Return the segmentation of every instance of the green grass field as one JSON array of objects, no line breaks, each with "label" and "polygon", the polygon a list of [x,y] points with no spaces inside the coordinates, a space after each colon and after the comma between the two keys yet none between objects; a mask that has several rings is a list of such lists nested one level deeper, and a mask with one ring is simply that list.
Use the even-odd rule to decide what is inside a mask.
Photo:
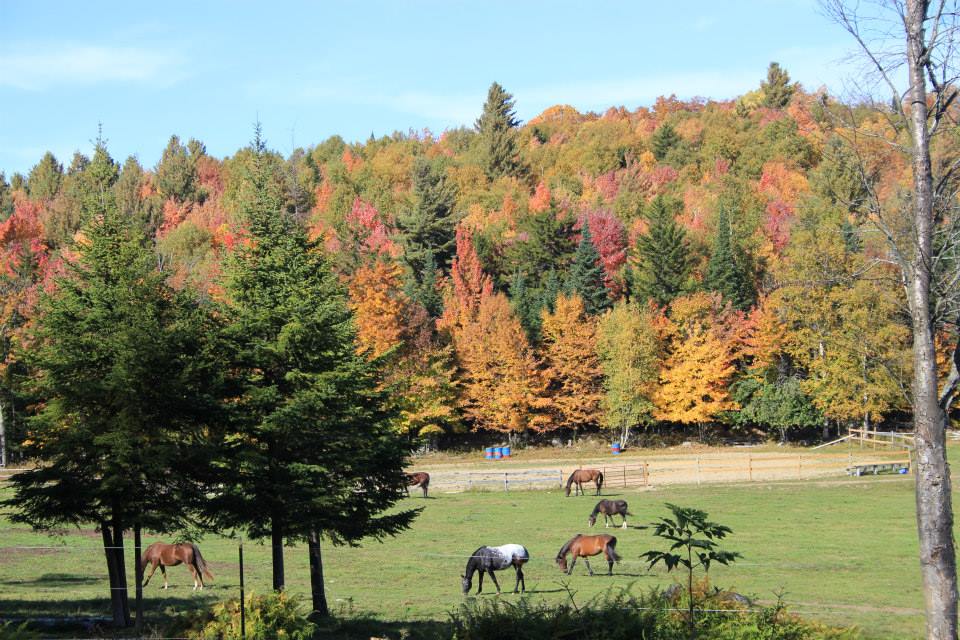
[{"label": "green grass field", "polygon": [[[624,492],[612,488],[604,494],[629,499],[636,526],[664,513],[664,501],[708,510],[712,519],[734,528],[727,546],[745,557],[730,568],[719,566],[710,574],[714,583],[770,602],[781,589],[796,612],[831,624],[860,626],[866,638],[920,638],[924,626],[914,518],[912,478],[884,477],[798,483],[680,487]],[[608,530],[619,538],[618,550],[626,562],[615,568],[615,577],[588,577],[582,564],[566,579],[552,562],[559,546],[573,534],[586,531],[586,517],[596,500],[591,497],[566,498],[558,491],[445,494],[404,500],[403,507],[425,507],[411,531],[383,543],[369,542],[358,548],[324,548],[329,601],[334,612],[408,623],[411,628],[446,619],[446,613],[462,603],[458,578],[468,554],[482,544],[524,543],[533,555],[525,573],[531,598],[565,599],[564,580],[583,601],[611,586],[631,585],[638,590],[667,585],[674,579],[660,570],[649,574],[637,556],[657,544],[648,529]],[[0,527],[0,614],[20,617],[107,614],[105,565],[98,535],[89,530],[52,538],[2,521]],[[154,622],[238,593],[236,541],[209,535],[200,545],[218,580],[202,595],[192,593],[188,571],[183,566],[170,569],[171,590],[160,591],[159,572],[146,591],[148,609]],[[245,547],[247,589],[268,591],[271,574],[267,547],[248,542]],[[287,549],[287,580],[291,591],[308,594],[306,546]],[[500,574],[504,589],[513,587],[512,570]],[[11,549],[63,544],[63,549]]]}]

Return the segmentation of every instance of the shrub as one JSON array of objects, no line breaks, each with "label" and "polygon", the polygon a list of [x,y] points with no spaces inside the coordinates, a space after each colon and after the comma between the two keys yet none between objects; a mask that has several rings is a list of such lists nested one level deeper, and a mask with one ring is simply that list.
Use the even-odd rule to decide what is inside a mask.
[{"label": "shrub", "polygon": [[[308,620],[297,597],[281,592],[263,596],[247,595],[245,616],[247,640],[274,640],[278,638],[293,640],[311,640],[316,630],[315,625]],[[198,640],[232,640],[241,638],[240,604],[238,599],[232,599],[215,604],[210,612],[204,615],[192,624],[187,636]]]}]

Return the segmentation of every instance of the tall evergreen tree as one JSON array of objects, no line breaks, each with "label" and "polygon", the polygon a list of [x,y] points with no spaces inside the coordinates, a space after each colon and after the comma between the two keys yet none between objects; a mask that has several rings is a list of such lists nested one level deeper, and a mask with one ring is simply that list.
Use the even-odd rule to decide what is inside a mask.
[{"label": "tall evergreen tree", "polygon": [[0,171],[0,222],[4,221],[12,215],[14,210],[12,191],[9,184],[6,179],[4,173]]},{"label": "tall evergreen tree", "polygon": [[515,117],[513,97],[495,82],[489,87],[487,99],[484,105],[482,114],[475,124],[478,132],[483,164],[488,178],[494,180],[503,176],[517,175],[522,170],[517,156],[518,152],[515,139],[515,131],[521,122]]},{"label": "tall evergreen tree", "polygon": [[638,239],[632,258],[633,263],[628,273],[631,296],[641,301],[650,300],[661,306],[666,306],[683,291],[686,285],[691,265],[685,230],[676,222],[672,208],[662,197],[656,197],[646,213],[649,225],[647,233]]},{"label": "tall evergreen tree", "polygon": [[726,207],[721,205],[718,215],[717,231],[704,282],[706,288],[718,292],[737,309],[746,310],[753,304],[756,295],[746,256],[734,239]]},{"label": "tall evergreen tree", "polygon": [[766,80],[761,83],[761,89],[764,95],[764,106],[775,109],[779,109],[787,106],[796,90],[796,85],[790,83],[790,77],[786,70],[781,67],[778,62],[771,62],[768,68]]},{"label": "tall evergreen tree", "polygon": [[414,510],[381,515],[401,497],[404,484],[403,465],[408,448],[391,427],[386,401],[379,389],[380,372],[357,352],[353,324],[343,291],[326,258],[299,223],[284,207],[282,185],[257,127],[239,200],[239,216],[248,229],[250,242],[242,244],[229,261],[226,271],[227,336],[233,347],[238,396],[236,402],[235,436],[227,437],[222,493],[214,502],[220,524],[245,528],[253,538],[271,538],[273,553],[273,588],[284,589],[283,543],[304,538],[308,543],[315,611],[326,614],[320,550],[321,535],[336,544],[353,543],[366,536],[393,535],[407,526],[417,514]]},{"label": "tall evergreen tree", "polygon": [[575,293],[582,299],[585,312],[591,315],[596,314],[610,307],[611,303],[608,291],[604,283],[604,272],[600,259],[600,254],[593,242],[588,225],[584,224],[581,239],[578,245],[568,276],[566,289],[570,293]]},{"label": "tall evergreen tree", "polygon": [[31,198],[35,200],[51,200],[58,193],[63,177],[63,168],[52,153],[48,151],[44,155],[40,162],[32,168],[28,176],[27,189]]},{"label": "tall evergreen tree", "polygon": [[507,248],[505,259],[514,272],[528,273],[529,282],[534,289],[542,287],[551,271],[567,272],[577,246],[574,240],[574,232],[575,218],[551,207],[547,210],[529,215],[520,222],[519,231],[527,237],[524,241],[514,243]]},{"label": "tall evergreen tree", "polygon": [[659,161],[663,160],[671,149],[678,145],[682,141],[673,126],[668,123],[665,123],[658,127],[651,138],[651,149],[655,158]]},{"label": "tall evergreen tree", "polygon": [[401,231],[401,238],[404,248],[404,259],[408,266],[413,281],[410,291],[420,293],[411,297],[427,309],[433,306],[433,300],[420,297],[433,298],[436,294],[436,269],[448,269],[455,250],[455,229],[458,217],[455,213],[456,187],[447,181],[445,173],[425,158],[419,157],[414,164],[412,180],[415,205],[411,210],[398,216],[397,223]]},{"label": "tall evergreen tree", "polygon": [[204,492],[195,471],[206,466],[202,436],[217,414],[216,382],[223,368],[217,360],[210,318],[184,294],[170,289],[163,274],[156,271],[154,255],[140,229],[118,213],[110,190],[102,192],[102,203],[84,228],[84,242],[75,245],[76,260],[66,264],[67,273],[57,280],[55,289],[40,300],[23,360],[35,373],[25,386],[39,412],[30,421],[33,445],[27,453],[42,463],[12,478],[13,496],[4,503],[15,510],[11,518],[43,530],[94,522],[101,531],[107,563],[114,626],[126,626],[130,620],[123,541],[124,530],[132,527],[137,537],[142,526],[159,532],[183,529]]},{"label": "tall evergreen tree", "polygon": [[178,136],[172,135],[156,168],[156,184],[161,195],[165,198],[172,198],[179,202],[193,200],[197,192],[198,179],[196,169],[196,157],[182,144]]}]

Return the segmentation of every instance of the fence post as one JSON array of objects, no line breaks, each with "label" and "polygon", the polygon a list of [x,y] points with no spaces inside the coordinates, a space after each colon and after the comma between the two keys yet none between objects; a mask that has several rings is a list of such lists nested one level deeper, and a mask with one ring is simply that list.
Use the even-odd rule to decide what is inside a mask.
[{"label": "fence post", "polygon": [[644,486],[648,486],[649,485],[648,474],[648,464],[644,461],[642,466]]},{"label": "fence post", "polygon": [[239,574],[240,596],[240,613],[241,635],[241,639],[245,640],[245,599],[244,574],[242,536],[239,540],[238,550],[239,558]]},{"label": "fence post", "polygon": [[798,479],[802,479],[802,454],[798,456]]},{"label": "fence post", "polygon": [[627,487],[626,476],[626,465],[622,466],[623,481],[623,485],[625,488]]},{"label": "fence post", "polygon": [[701,475],[700,458],[701,457],[697,456],[696,461],[696,469],[697,485],[700,486],[701,484]]},{"label": "fence post", "polygon": [[472,472],[469,472],[468,475],[468,490],[471,490],[472,488]]},{"label": "fence post", "polygon": [[508,473],[504,471],[504,486],[505,492],[509,492],[508,481]]},{"label": "fence post", "polygon": [[748,466],[749,480],[751,481],[753,480],[752,473],[752,454],[748,454]]}]

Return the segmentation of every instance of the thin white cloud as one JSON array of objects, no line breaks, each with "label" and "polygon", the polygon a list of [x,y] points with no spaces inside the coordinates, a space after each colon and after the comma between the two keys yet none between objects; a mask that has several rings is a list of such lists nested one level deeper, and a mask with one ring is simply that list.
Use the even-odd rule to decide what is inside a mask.
[{"label": "thin white cloud", "polygon": [[134,47],[120,47],[76,44],[50,45],[38,43],[27,46],[8,47],[0,52],[0,85],[26,91],[39,91],[53,87],[68,85],[93,85],[109,83],[157,83],[161,86],[169,86],[183,77],[184,58],[179,53]]}]

